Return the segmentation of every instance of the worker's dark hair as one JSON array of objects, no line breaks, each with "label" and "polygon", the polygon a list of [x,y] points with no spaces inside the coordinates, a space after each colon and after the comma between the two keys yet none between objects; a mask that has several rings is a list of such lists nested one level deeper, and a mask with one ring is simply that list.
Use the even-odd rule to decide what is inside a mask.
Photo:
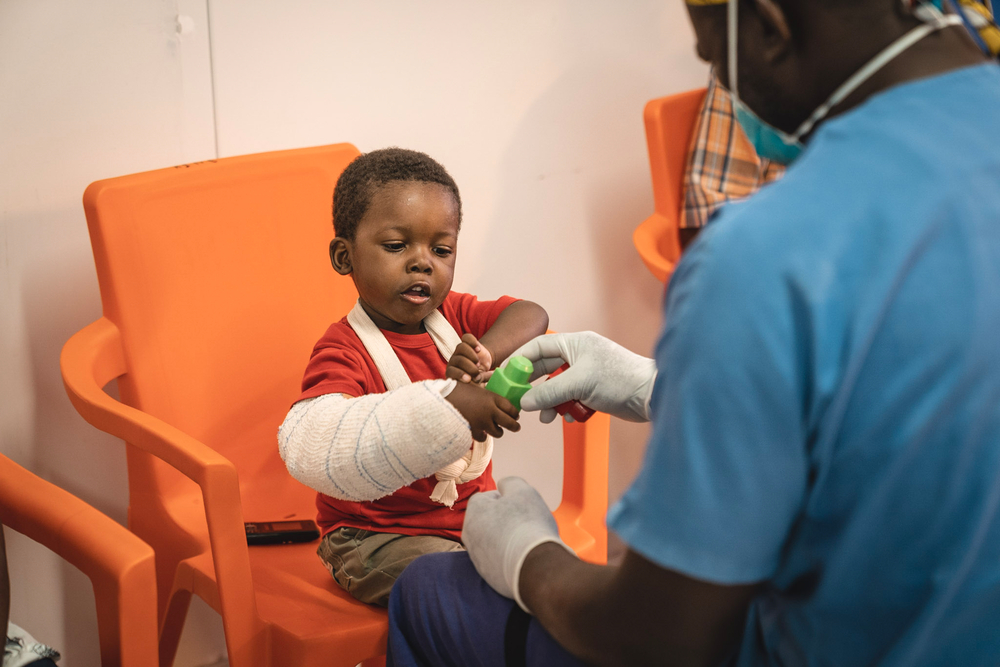
[{"label": "worker's dark hair", "polygon": [[461,221],[461,201],[457,185],[442,165],[424,153],[395,147],[390,147],[369,152],[361,155],[351,162],[339,177],[335,187],[333,202],[333,222],[336,236],[350,240],[354,239],[358,225],[370,206],[372,199],[379,189],[389,183],[411,181],[437,183],[447,188],[453,194],[458,210],[459,225]]}]

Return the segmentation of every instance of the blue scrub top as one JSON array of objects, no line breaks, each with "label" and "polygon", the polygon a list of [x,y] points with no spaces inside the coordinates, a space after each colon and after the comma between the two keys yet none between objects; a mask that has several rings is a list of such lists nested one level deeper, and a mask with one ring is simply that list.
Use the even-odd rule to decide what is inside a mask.
[{"label": "blue scrub top", "polygon": [[659,373],[652,399],[654,429],[639,477],[609,515],[609,525],[637,552],[664,567],[720,584],[766,582],[751,611],[735,665],[1000,665],[1000,68],[990,63],[893,87],[823,125],[785,177],[744,203],[726,206],[683,257],[670,284],[656,357]]}]

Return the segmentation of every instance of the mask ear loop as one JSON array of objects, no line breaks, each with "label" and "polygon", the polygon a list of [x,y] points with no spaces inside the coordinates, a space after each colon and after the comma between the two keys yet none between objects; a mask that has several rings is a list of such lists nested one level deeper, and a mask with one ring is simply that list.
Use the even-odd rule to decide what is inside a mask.
[{"label": "mask ear loop", "polygon": [[936,15],[932,21],[912,29],[902,37],[889,45],[880,52],[864,66],[837,88],[827,101],[815,110],[793,135],[793,139],[797,141],[810,132],[816,123],[828,114],[831,109],[843,100],[880,68],[927,35],[950,25],[958,25],[963,22],[958,16],[952,15],[945,16],[932,5],[928,5]]},{"label": "mask ear loop", "polygon": [[728,0],[727,5],[727,42],[728,46],[727,50],[729,90],[733,98],[739,99],[737,79],[737,29],[738,7],[738,0]]}]

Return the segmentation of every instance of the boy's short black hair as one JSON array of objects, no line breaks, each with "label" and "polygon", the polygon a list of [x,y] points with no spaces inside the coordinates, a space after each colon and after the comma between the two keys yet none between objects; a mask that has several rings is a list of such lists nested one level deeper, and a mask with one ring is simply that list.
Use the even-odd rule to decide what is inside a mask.
[{"label": "boy's short black hair", "polygon": [[461,201],[457,185],[442,165],[424,153],[395,147],[368,152],[359,156],[349,164],[339,177],[335,187],[333,202],[333,222],[336,236],[350,240],[354,239],[358,225],[368,209],[375,193],[386,184],[398,181],[413,181],[437,183],[449,189],[453,195],[458,208],[459,226],[461,222]]}]

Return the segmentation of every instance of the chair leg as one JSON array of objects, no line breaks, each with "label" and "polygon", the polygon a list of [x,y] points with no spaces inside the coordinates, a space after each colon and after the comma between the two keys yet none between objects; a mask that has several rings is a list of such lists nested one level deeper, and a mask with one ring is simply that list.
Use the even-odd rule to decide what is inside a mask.
[{"label": "chair leg", "polygon": [[148,551],[148,556],[122,568],[117,577],[101,574],[92,577],[93,587],[97,610],[98,630],[102,665],[118,665],[122,667],[136,667],[149,665],[156,653],[157,644],[155,599],[150,594],[151,585],[155,580],[155,569],[152,550],[143,545]]},{"label": "chair leg", "polygon": [[380,657],[370,658],[363,661],[360,665],[362,667],[385,667],[386,663],[386,657],[381,655]]},{"label": "chair leg", "polygon": [[191,591],[180,589],[174,591],[168,604],[161,628],[159,643],[159,661],[160,667],[172,667],[179,644],[191,598]]}]

